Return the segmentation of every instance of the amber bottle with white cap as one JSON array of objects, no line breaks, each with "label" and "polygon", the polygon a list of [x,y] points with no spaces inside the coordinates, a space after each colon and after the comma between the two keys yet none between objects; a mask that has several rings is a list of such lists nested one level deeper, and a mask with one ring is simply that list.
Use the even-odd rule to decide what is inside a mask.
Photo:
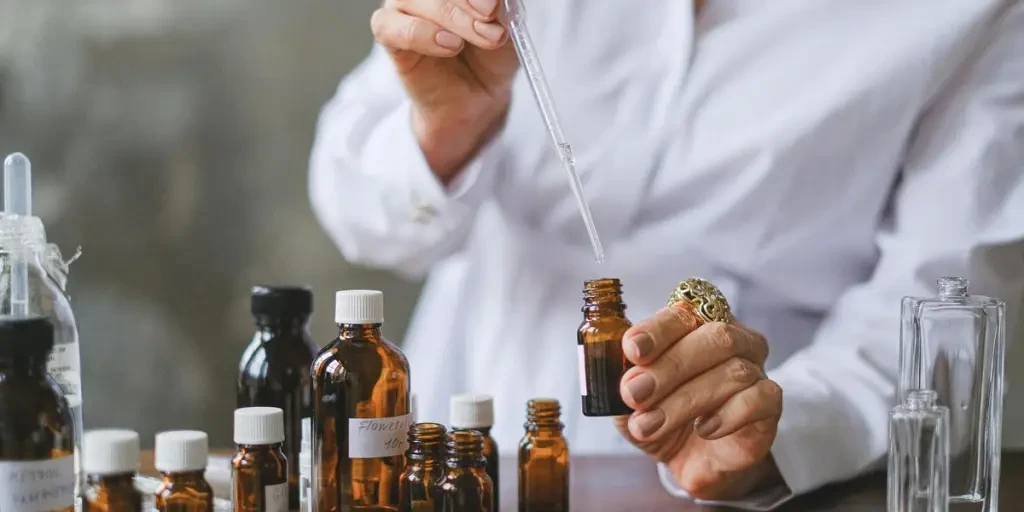
[{"label": "amber bottle with white cap", "polygon": [[285,439],[283,410],[275,407],[251,407],[236,410],[234,416],[234,440],[238,449],[232,460],[232,507],[237,512],[286,512],[289,508],[288,465],[282,448]]},{"label": "amber bottle with white cap", "polygon": [[408,446],[406,437],[410,423],[409,366],[403,353],[382,335],[383,313],[383,295],[380,291],[352,290],[336,292],[336,320],[340,335],[318,354],[312,366],[313,396],[313,510],[323,512],[340,512],[352,510],[395,510],[399,501],[398,481],[404,466],[404,454]]},{"label": "amber bottle with white cap", "polygon": [[499,487],[499,456],[496,441],[490,436],[494,421],[493,397],[485,394],[461,394],[450,397],[450,423],[453,430],[475,430],[481,433],[483,437],[483,455],[486,460],[486,471],[494,485],[494,495],[495,507],[500,506]]},{"label": "amber bottle with white cap", "polygon": [[162,481],[155,494],[155,506],[159,512],[213,512],[214,492],[205,478],[208,454],[208,435],[200,431],[170,431],[157,434],[155,441],[154,468],[162,474]]},{"label": "amber bottle with white cap", "polygon": [[135,486],[134,480],[139,464],[140,441],[138,433],[130,430],[94,430],[86,433],[84,437],[82,470],[87,476],[87,481],[82,494],[82,510],[98,512],[141,512],[143,508],[143,495]]}]

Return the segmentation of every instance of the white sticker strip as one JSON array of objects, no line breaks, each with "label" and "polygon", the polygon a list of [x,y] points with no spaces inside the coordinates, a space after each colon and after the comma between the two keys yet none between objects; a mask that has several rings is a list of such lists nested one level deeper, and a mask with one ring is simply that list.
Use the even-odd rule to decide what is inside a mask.
[{"label": "white sticker strip", "polygon": [[75,478],[73,457],[69,455],[61,458],[38,461],[0,461],[0,510],[20,512],[42,512],[73,507],[75,499]]},{"label": "white sticker strip", "polygon": [[586,373],[586,361],[584,345],[578,343],[577,347],[578,365],[578,377],[581,396],[588,396]]},{"label": "white sticker strip", "polygon": [[80,406],[82,402],[79,343],[55,345],[49,357],[47,364],[47,371],[54,377],[72,408]]},{"label": "white sticker strip", "polygon": [[286,481],[285,483],[265,486],[264,491],[264,512],[288,512],[288,485]]},{"label": "white sticker strip", "polygon": [[389,457],[404,454],[407,449],[407,440],[408,430],[411,419],[411,414],[386,418],[349,418],[348,450],[350,458],[374,458]]}]

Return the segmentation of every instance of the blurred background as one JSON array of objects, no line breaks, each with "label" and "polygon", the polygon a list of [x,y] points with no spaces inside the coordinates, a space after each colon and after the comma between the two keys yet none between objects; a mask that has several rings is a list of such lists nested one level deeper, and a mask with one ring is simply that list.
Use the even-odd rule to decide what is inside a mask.
[{"label": "blurred background", "polygon": [[35,210],[47,225],[49,238],[69,255],[81,244],[84,256],[71,266],[69,290],[80,328],[86,427],[125,426],[137,428],[148,447],[156,430],[197,427],[210,433],[213,446],[229,446],[237,361],[252,332],[247,293],[254,283],[310,284],[317,295],[312,333],[321,346],[333,337],[333,290],[368,287],[384,290],[387,300],[386,336],[399,341],[418,293],[418,284],[346,265],[313,218],[307,195],[307,162],[319,108],[331,96],[341,77],[364,57],[370,46],[369,15],[379,2],[322,0],[0,0],[0,153],[22,151],[34,161]]}]

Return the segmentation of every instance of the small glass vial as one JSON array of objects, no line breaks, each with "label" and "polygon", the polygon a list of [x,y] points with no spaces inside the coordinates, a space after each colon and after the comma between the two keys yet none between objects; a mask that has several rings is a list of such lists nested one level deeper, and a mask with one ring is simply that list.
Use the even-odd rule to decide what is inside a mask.
[{"label": "small glass vial", "polygon": [[928,389],[935,391],[938,403],[949,408],[950,432],[949,496],[951,503],[978,505],[983,512],[997,512],[1003,403],[1005,343],[1005,305],[1001,300],[968,294],[968,283],[965,279],[950,277],[938,279],[938,296],[930,298],[903,298],[898,402],[905,402],[913,390]]},{"label": "small glass vial", "polygon": [[399,512],[435,512],[434,486],[444,473],[444,448],[446,429],[443,425],[435,423],[416,423],[409,430],[409,449],[407,453],[405,469],[400,476],[399,485]]},{"label": "small glass vial", "polygon": [[308,325],[313,309],[313,295],[309,288],[293,286],[254,286],[251,293],[250,305],[255,324],[255,334],[242,355],[238,373],[236,407],[275,407],[284,410],[285,439],[284,452],[289,462],[289,509],[297,509],[299,505],[299,466],[295,464],[299,456],[302,419],[312,416],[310,367],[318,349],[309,335]]},{"label": "small glass vial", "polygon": [[82,510],[86,512],[141,512],[143,508],[143,494],[135,486],[135,478],[139,465],[140,442],[138,433],[130,430],[98,430],[88,432],[84,435],[82,468],[87,477],[82,498]]},{"label": "small glass vial", "polygon": [[620,382],[626,370],[632,366],[626,358],[622,348],[622,337],[632,324],[625,315],[626,306],[622,299],[621,282],[617,279],[609,278],[587,281],[584,285],[584,305],[582,309],[584,319],[577,332],[577,350],[583,414],[591,417],[628,415],[633,412],[624,402],[620,393]]},{"label": "small glass vial", "polygon": [[316,356],[312,369],[314,415],[313,420],[313,509],[319,512],[346,512],[356,510],[393,510],[397,508],[399,476],[403,469],[410,421],[409,364],[402,352],[382,336],[383,296],[379,291],[354,290],[337,292],[335,320],[339,326],[339,336]]},{"label": "small glass vial", "polygon": [[[74,450],[74,422],[70,406],[57,382],[47,371],[47,362],[54,345],[54,325],[42,317],[0,320],[0,510],[8,511],[74,511],[76,488]],[[33,503],[27,509],[25,502]]]},{"label": "small glass vial", "polygon": [[496,509],[493,483],[486,471],[486,461],[483,455],[484,438],[480,432],[473,430],[460,430],[449,433],[446,443],[445,473],[436,483],[436,512],[492,512]]},{"label": "small glass vial", "polygon": [[890,414],[890,445],[888,467],[888,488],[887,511],[892,512],[948,512],[949,472],[949,409],[937,404],[937,394],[930,390],[914,390],[909,392],[905,402],[893,408]]},{"label": "small glass vial", "polygon": [[453,430],[462,430],[466,429],[475,430],[481,433],[484,439],[483,454],[487,462],[486,469],[494,485],[494,494],[496,507],[500,506],[499,484],[499,455],[497,443],[491,436],[491,432],[494,422],[493,398],[489,395],[479,394],[460,394],[450,398],[450,423]]},{"label": "small glass vial", "polygon": [[519,445],[518,465],[519,471],[519,512],[568,512],[570,491],[569,482],[569,455],[568,444],[562,433],[563,425],[560,421],[560,406],[558,401],[553,399],[533,399],[528,402],[527,411],[526,433]]},{"label": "small glass vial", "polygon": [[311,456],[311,451],[312,418],[303,418],[301,427],[302,431],[301,446],[299,454],[299,469],[300,481],[299,485],[300,505],[299,510],[306,512],[312,511],[311,484],[312,471]]},{"label": "small glass vial", "polygon": [[200,431],[170,431],[156,434],[155,442],[154,467],[162,476],[162,481],[155,493],[155,506],[159,512],[212,512],[214,508],[214,492],[205,478],[208,454],[208,435]]},{"label": "small glass vial", "polygon": [[234,416],[234,440],[238,449],[232,460],[232,504],[235,512],[285,512],[289,510],[288,481],[288,464],[283,451],[285,436],[284,415],[282,409],[270,407],[251,407],[236,410]]}]

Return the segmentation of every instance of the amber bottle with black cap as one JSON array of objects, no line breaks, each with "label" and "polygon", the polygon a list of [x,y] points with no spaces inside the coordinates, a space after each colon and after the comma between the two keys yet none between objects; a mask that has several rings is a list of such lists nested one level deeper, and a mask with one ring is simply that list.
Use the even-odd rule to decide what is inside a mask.
[{"label": "amber bottle with black cap", "polygon": [[0,319],[0,511],[41,510],[73,511],[75,503],[74,432],[72,412],[56,380],[46,372],[47,359],[54,346],[54,329],[51,322],[41,317]]},{"label": "amber bottle with black cap", "polygon": [[291,510],[299,508],[299,458],[301,443],[302,420],[312,416],[310,367],[318,349],[309,336],[308,324],[313,308],[313,295],[309,288],[296,286],[254,286],[251,293],[250,305],[256,328],[252,340],[243,353],[239,367],[236,408],[261,407],[275,407],[283,410],[285,431],[284,452],[288,462],[288,505]]},{"label": "amber bottle with black cap", "polygon": [[631,414],[632,410],[624,403],[619,390],[620,382],[625,372],[631,365],[625,356],[622,346],[623,335],[632,325],[625,314],[626,306],[622,298],[622,288],[619,279],[609,278],[587,281],[584,285],[584,305],[582,309],[584,319],[577,332],[577,351],[583,414],[587,416],[618,416]]}]

